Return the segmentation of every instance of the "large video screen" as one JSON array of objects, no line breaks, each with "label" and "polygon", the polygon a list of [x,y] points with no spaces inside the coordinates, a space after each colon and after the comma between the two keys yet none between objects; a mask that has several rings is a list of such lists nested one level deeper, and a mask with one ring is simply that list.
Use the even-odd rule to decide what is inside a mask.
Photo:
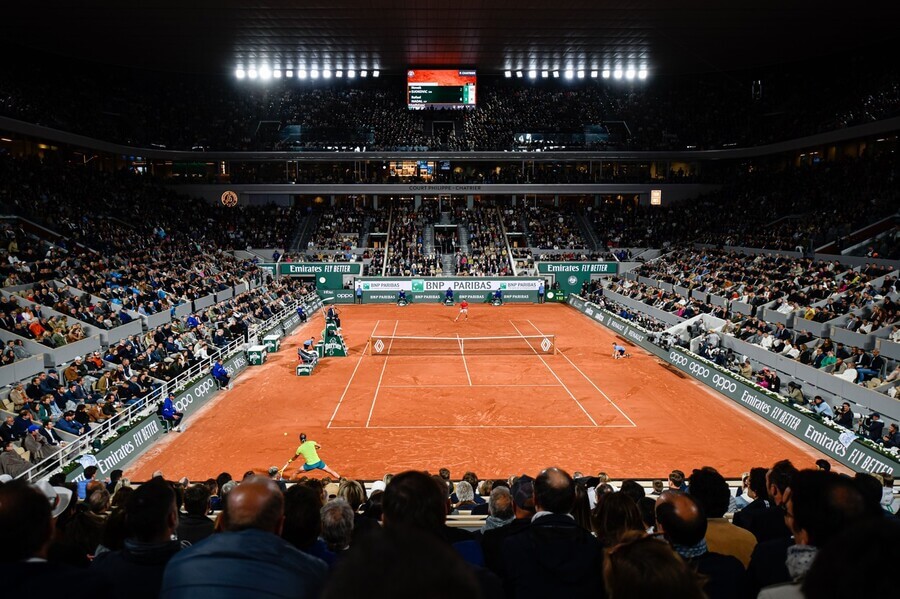
[{"label": "large video screen", "polygon": [[443,108],[459,108],[474,107],[476,103],[476,70],[445,69],[441,70],[427,69],[422,70],[410,69],[407,74],[407,96],[409,109]]}]

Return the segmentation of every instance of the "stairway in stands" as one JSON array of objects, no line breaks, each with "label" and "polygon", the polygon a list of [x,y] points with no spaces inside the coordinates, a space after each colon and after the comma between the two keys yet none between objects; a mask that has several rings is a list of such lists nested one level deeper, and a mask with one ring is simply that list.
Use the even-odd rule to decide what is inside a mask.
[{"label": "stairway in stands", "polygon": [[374,219],[370,216],[366,216],[363,221],[360,231],[359,241],[358,248],[369,248],[369,236],[371,231],[372,225]]},{"label": "stairway in stands", "polygon": [[424,253],[429,255],[434,253],[435,248],[434,241],[434,225],[430,223],[425,225],[423,233],[423,249]]},{"label": "stairway in stands", "polygon": [[442,254],[441,258],[442,266],[442,276],[452,276],[456,274],[456,263],[454,254]]}]

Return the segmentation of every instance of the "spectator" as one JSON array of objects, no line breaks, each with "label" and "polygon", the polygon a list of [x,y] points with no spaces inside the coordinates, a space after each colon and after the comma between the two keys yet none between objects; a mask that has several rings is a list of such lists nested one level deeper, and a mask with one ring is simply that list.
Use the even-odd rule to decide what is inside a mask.
[{"label": "spectator", "polygon": [[672,550],[671,546],[653,536],[647,536],[637,532],[629,532],[618,545],[614,546],[609,552],[604,570],[605,589],[610,599],[669,597],[677,597],[683,599],[706,599],[707,595],[703,591],[701,578],[694,569]]},{"label": "spectator", "polygon": [[749,566],[751,555],[757,543],[755,536],[749,531],[733,524],[724,518],[725,514],[729,509],[730,492],[727,482],[716,470],[710,467],[693,470],[689,480],[690,494],[696,501],[707,518],[707,530],[705,539],[710,552],[736,557],[746,569]]},{"label": "spectator", "polygon": [[480,531],[482,533],[511,524],[515,519],[515,513],[510,489],[504,486],[498,486],[491,491],[488,503],[488,516]]},{"label": "spectator", "polygon": [[792,481],[789,494],[785,502],[785,519],[789,522],[794,538],[794,544],[788,548],[786,564],[791,578],[791,583],[764,588],[758,596],[762,599],[775,599],[801,596],[800,587],[819,549],[843,531],[849,529],[865,519],[869,513],[864,498],[851,479],[823,471],[806,470],[796,473]]},{"label": "spectator", "polygon": [[278,596],[317,597],[324,581],[327,569],[325,563],[294,548],[279,537],[284,519],[284,499],[276,484],[269,479],[253,478],[236,487],[227,497],[223,514],[223,532],[213,535],[200,544],[183,550],[168,563],[163,579],[161,596],[170,599],[194,597],[198,594],[238,596],[249,598]]},{"label": "spectator", "polygon": [[104,552],[97,556],[91,564],[91,569],[110,581],[110,594],[114,597],[138,597],[155,598],[159,596],[164,571],[168,562],[181,548],[180,542],[171,540],[178,526],[178,513],[175,494],[170,484],[162,479],[154,479],[138,487],[131,495],[125,507],[125,518],[127,534],[122,550]]},{"label": "spectator", "polygon": [[214,523],[208,516],[210,509],[210,494],[209,487],[205,484],[195,484],[187,487],[184,492],[184,513],[180,514],[176,533],[179,540],[187,542],[194,545],[212,535],[214,531]]},{"label": "spectator", "polygon": [[17,453],[11,440],[0,442],[0,448],[3,448],[0,452],[0,474],[8,475],[12,477],[16,477],[28,470],[32,465]]},{"label": "spectator", "polygon": [[656,516],[658,530],[672,545],[673,549],[707,579],[704,585],[704,590],[710,599],[727,599],[741,596],[744,590],[745,580],[745,571],[738,558],[709,551],[705,538],[707,527],[707,521],[700,505],[692,496],[679,492],[672,492],[661,496],[657,499]]},{"label": "spectator", "polygon": [[505,574],[502,548],[505,541],[509,536],[529,526],[535,513],[533,479],[526,474],[515,479],[510,489],[514,518],[511,522],[501,527],[484,530],[481,541],[485,561],[485,566],[503,578]]},{"label": "spectator", "polygon": [[335,562],[336,556],[319,537],[322,531],[321,509],[324,505],[324,497],[323,490],[318,481],[308,481],[291,487],[285,495],[285,518],[282,534],[283,539],[287,541],[300,550],[323,561],[331,567]]},{"label": "spectator", "polygon": [[570,516],[575,498],[574,482],[569,474],[559,468],[550,468],[541,472],[534,482],[534,499],[536,512],[531,525],[510,535],[503,543],[505,586],[515,596],[537,596],[555,594],[566,596],[582,596],[602,588],[603,555],[600,543],[587,531],[578,527]]},{"label": "spectator", "polygon": [[353,532],[354,514],[346,500],[338,498],[330,501],[321,508],[322,532],[322,538],[330,552],[338,556],[344,554],[350,547]]}]

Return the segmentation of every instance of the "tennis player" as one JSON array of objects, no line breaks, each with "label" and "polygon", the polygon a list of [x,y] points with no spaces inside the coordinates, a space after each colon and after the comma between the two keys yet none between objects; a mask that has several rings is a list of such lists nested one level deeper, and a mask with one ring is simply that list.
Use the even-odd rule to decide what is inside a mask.
[{"label": "tennis player", "polygon": [[302,467],[303,471],[307,472],[318,469],[323,470],[336,479],[340,479],[340,475],[326,465],[318,455],[317,450],[322,447],[314,441],[308,440],[306,435],[301,433],[299,437],[301,444],[297,449],[295,455],[289,460],[288,465],[301,456],[304,458],[305,462]]},{"label": "tennis player", "polygon": [[616,359],[630,357],[630,354],[626,353],[626,348],[614,342],[612,343],[613,349],[613,357]]},{"label": "tennis player", "polygon": [[465,320],[468,321],[468,308],[469,304],[464,298],[460,304],[460,310],[457,316],[454,320],[454,322],[457,322],[460,316],[465,315]]}]

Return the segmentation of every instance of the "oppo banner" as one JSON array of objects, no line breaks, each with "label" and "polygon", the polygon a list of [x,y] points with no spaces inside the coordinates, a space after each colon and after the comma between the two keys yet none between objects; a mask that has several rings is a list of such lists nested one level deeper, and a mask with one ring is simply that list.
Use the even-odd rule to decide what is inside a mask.
[{"label": "oppo banner", "polygon": [[782,402],[768,395],[762,388],[746,382],[729,373],[718,369],[713,363],[692,354],[678,347],[664,349],[651,342],[647,332],[577,296],[570,296],[568,303],[581,312],[614,331],[752,412],[778,426],[807,444],[856,471],[872,473],[889,472],[894,475],[900,474],[900,462],[865,445],[855,438],[846,444],[840,439],[841,432],[813,418],[790,403]]},{"label": "oppo banner", "polygon": [[[156,414],[151,414],[103,449],[94,455],[101,474],[106,475],[113,469],[122,468],[149,448],[164,432],[163,428]],[[204,405],[217,391],[213,377],[207,375],[176,395],[175,408],[188,416]],[[239,352],[223,364],[231,377],[235,376],[249,365],[243,352]],[[77,481],[83,479],[83,467],[79,466],[67,475],[66,481]]]}]

